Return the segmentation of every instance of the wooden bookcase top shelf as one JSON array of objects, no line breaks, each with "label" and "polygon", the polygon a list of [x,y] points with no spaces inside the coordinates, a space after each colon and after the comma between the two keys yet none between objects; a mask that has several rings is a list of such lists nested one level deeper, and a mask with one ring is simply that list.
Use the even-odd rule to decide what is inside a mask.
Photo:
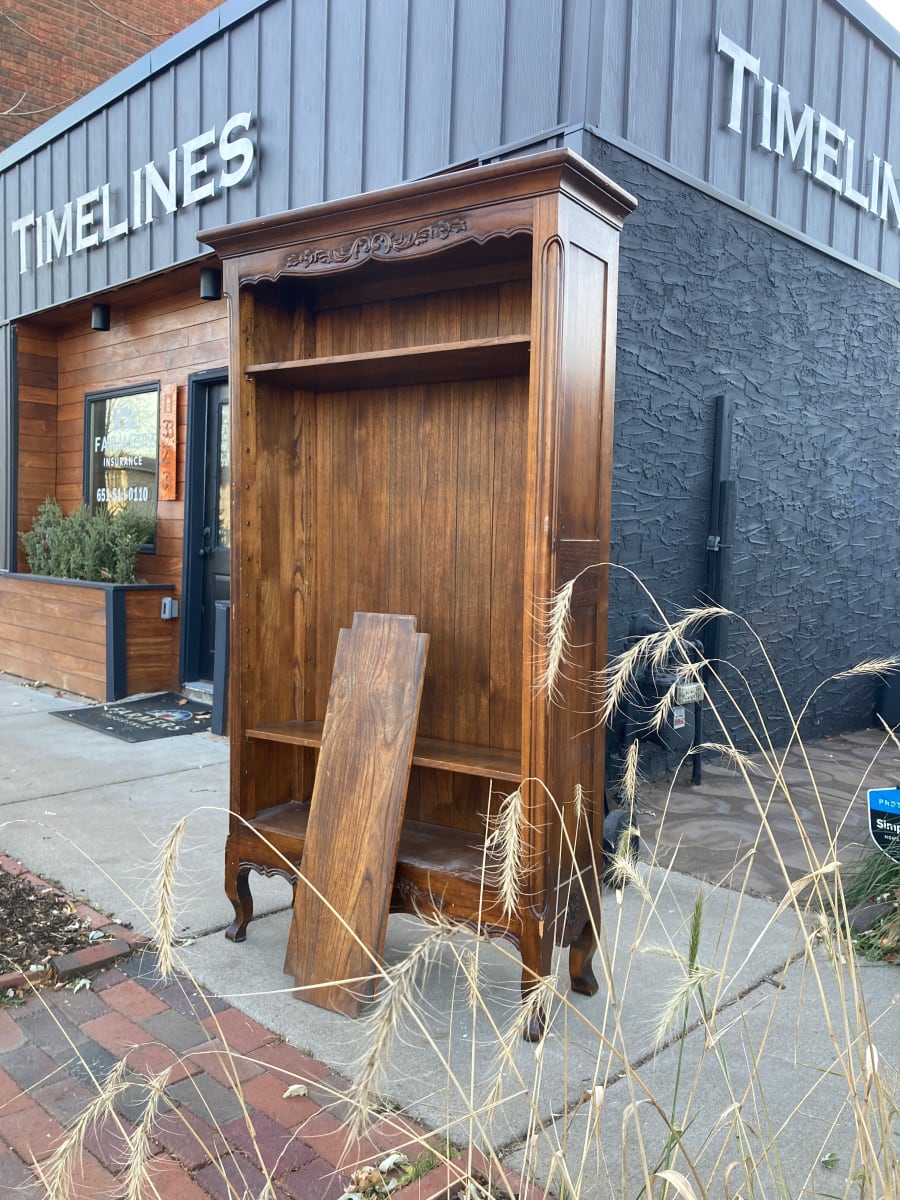
[{"label": "wooden bookcase top shelf", "polygon": [[[463,743],[458,743],[418,735],[414,742],[413,765],[519,784],[522,777],[519,752]],[[290,745],[318,748],[321,743],[323,721],[299,722],[290,721],[264,724],[246,730],[247,739],[258,741],[270,741]]]},{"label": "wooden bookcase top shelf", "polygon": [[248,365],[245,369],[249,378],[312,391],[341,391],[522,375],[528,374],[530,339],[528,335],[511,335],[500,337],[486,338],[282,362]]}]

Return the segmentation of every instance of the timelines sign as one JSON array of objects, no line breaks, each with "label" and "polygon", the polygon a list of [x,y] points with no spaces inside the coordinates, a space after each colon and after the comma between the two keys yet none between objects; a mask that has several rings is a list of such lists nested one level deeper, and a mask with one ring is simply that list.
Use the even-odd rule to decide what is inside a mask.
[{"label": "timelines sign", "polygon": [[19,275],[122,237],[153,222],[159,213],[170,215],[180,209],[213,198],[218,192],[235,186],[248,178],[255,159],[255,144],[247,135],[253,123],[250,111],[229,116],[219,132],[214,126],[166,152],[166,165],[160,168],[154,160],[132,170],[127,185],[116,190],[108,180],[55,208],[44,213],[30,212],[14,219],[9,228],[15,241]]},{"label": "timelines sign", "polygon": [[869,213],[894,229],[900,228],[900,197],[893,165],[878,154],[859,149],[856,138],[824,113],[815,111],[807,102],[800,108],[786,88],[762,74],[762,61],[718,30],[717,52],[731,62],[727,128],[737,134],[744,135],[744,101],[749,93],[750,110],[754,115],[750,136],[755,149],[786,157],[820,184],[833,190],[847,202]]}]

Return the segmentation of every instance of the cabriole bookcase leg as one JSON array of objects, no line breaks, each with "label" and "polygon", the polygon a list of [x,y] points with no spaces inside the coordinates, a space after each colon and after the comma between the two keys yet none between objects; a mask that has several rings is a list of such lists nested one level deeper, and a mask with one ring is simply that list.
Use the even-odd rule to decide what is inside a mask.
[{"label": "cabriole bookcase leg", "polygon": [[246,938],[247,927],[253,917],[253,901],[249,881],[250,867],[245,864],[229,864],[226,870],[225,891],[234,908],[235,919],[225,931],[226,938],[235,942],[243,942]]},{"label": "cabriole bookcase leg", "polygon": [[[552,969],[553,944],[552,929],[529,914],[523,918],[523,925],[520,943],[520,951],[522,959],[522,973],[521,990],[523,1002],[528,1010],[529,997],[541,980],[549,976]],[[546,1030],[546,1013],[540,1009],[531,1014],[523,1023],[523,1039],[530,1042],[540,1041]]]},{"label": "cabriole bookcase leg", "polygon": [[569,946],[569,963],[570,985],[573,991],[590,996],[594,995],[600,988],[594,973],[592,963],[597,946],[594,923],[589,920],[579,936]]}]

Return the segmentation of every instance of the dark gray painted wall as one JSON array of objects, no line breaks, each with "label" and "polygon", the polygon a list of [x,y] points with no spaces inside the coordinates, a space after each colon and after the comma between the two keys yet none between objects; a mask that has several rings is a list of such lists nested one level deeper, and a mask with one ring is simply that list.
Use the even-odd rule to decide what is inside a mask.
[{"label": "dark gray painted wall", "polygon": [[[796,706],[826,677],[861,661],[900,652],[898,565],[900,561],[900,402],[897,375],[900,347],[896,289],[709,198],[620,150],[591,138],[586,153],[598,166],[638,196],[638,208],[625,224],[622,242],[618,338],[612,560],[636,572],[668,611],[695,603],[703,591],[716,394],[725,391],[735,399],[734,458],[739,493],[734,561],[734,609],[749,621],[777,661],[781,683]],[[865,725],[871,718],[875,686],[871,680],[846,680],[828,685],[814,705],[807,729],[823,733]],[[752,639],[735,627],[730,655],[747,676],[782,741],[790,729]],[[621,649],[630,613],[648,607],[639,589],[624,572],[613,572],[610,649]]]}]

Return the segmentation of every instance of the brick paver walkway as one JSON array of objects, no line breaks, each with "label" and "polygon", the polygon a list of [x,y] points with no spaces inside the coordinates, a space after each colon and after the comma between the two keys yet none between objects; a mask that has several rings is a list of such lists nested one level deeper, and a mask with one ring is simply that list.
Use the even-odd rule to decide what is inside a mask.
[{"label": "brick paver walkway", "polygon": [[[428,1143],[428,1133],[399,1117],[384,1118],[361,1143],[348,1139],[346,1082],[225,1002],[200,990],[189,978],[161,979],[152,952],[138,948],[132,956],[96,973],[88,986],[45,987],[18,1005],[0,1008],[0,1197],[33,1200],[48,1193],[35,1176],[34,1162],[44,1163],[92,1102],[119,1061],[125,1059],[129,1086],[115,1100],[114,1111],[88,1132],[72,1196],[80,1198],[122,1195],[129,1145],[148,1102],[147,1076],[169,1069],[164,1106],[153,1126],[149,1169],[153,1186],[141,1194],[169,1200],[242,1200],[335,1200],[345,1189],[351,1172],[359,1163],[376,1163],[390,1150],[405,1150],[413,1160]],[[460,1194],[461,1162],[435,1168],[399,1193],[405,1200],[433,1200]],[[96,946],[83,951],[82,971],[96,969]],[[78,961],[68,963],[73,980],[78,980]],[[284,1094],[299,1083],[305,1094]],[[516,1193],[495,1188],[497,1198]]]}]

